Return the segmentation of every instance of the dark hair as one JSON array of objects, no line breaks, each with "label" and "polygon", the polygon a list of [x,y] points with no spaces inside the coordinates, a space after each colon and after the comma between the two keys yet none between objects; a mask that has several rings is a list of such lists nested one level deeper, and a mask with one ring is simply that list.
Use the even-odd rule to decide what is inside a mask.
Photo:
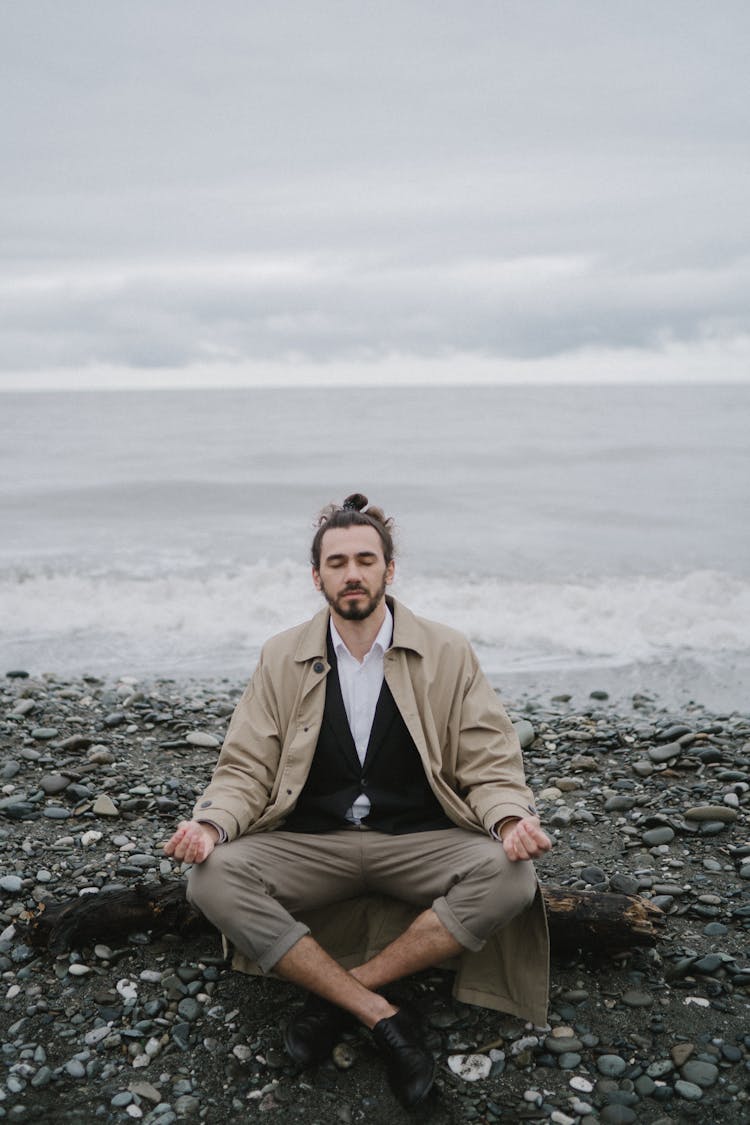
[{"label": "dark hair", "polygon": [[390,563],[394,557],[393,528],[393,519],[386,516],[382,509],[372,506],[368,507],[368,498],[361,493],[353,493],[345,499],[342,505],[331,503],[321,511],[316,521],[317,528],[311,547],[311,562],[315,570],[319,570],[322,538],[327,530],[345,528],[356,526],[371,526],[377,531],[381,541],[386,564]]}]

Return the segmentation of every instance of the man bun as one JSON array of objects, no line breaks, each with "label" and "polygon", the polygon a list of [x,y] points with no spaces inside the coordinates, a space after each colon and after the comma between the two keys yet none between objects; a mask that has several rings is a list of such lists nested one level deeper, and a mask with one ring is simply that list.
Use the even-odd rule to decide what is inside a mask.
[{"label": "man bun", "polygon": [[362,511],[368,505],[368,498],[361,493],[353,493],[344,500],[342,506],[343,510]]}]

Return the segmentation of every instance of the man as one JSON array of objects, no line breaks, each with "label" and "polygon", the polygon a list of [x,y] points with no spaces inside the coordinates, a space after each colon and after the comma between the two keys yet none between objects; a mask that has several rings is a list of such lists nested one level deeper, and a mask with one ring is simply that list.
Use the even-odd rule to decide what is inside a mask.
[{"label": "man", "polygon": [[[538,821],[524,778],[517,737],[465,638],[445,627],[418,618],[385,593],[395,569],[390,521],[360,493],[322,512],[311,550],[313,582],[329,604],[315,618],[268,641],[249,686],[234,713],[213,779],[192,813],[165,846],[166,853],[192,865],[187,895],[249,961],[307,990],[307,1000],[285,1029],[286,1050],[302,1067],[322,1062],[348,1024],[364,1023],[385,1057],[393,1090],[406,1106],[416,1105],[427,1096],[434,1078],[434,1061],[411,1014],[391,1003],[382,989],[402,977],[455,958],[476,959],[492,946],[491,973],[502,981],[498,1000],[484,984],[468,983],[467,998],[538,1018],[546,1009],[546,937],[541,900],[531,860],[551,846]],[[322,947],[299,916],[317,907],[330,916],[373,894],[408,904],[416,915],[390,940],[364,939],[361,960],[346,968]]]}]

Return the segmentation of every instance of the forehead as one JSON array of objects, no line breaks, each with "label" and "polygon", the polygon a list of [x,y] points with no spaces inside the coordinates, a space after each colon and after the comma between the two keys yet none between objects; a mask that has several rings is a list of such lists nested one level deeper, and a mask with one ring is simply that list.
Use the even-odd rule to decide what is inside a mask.
[{"label": "forehead", "polygon": [[384,559],[382,542],[378,533],[373,527],[355,525],[348,528],[335,528],[327,530],[323,535],[321,542],[321,562],[325,561],[328,557],[336,555],[354,556],[365,553],[371,554],[376,553],[380,558]]}]

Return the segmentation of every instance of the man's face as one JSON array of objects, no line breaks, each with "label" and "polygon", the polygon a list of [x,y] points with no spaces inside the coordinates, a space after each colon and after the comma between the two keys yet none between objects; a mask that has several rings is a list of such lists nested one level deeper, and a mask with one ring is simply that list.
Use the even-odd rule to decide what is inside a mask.
[{"label": "man's face", "polygon": [[324,533],[321,543],[320,570],[313,569],[313,580],[316,587],[325,597],[334,613],[346,620],[359,621],[368,618],[383,601],[386,588],[393,580],[394,562],[386,564],[379,534],[372,526],[354,526],[348,528],[330,529]]}]

